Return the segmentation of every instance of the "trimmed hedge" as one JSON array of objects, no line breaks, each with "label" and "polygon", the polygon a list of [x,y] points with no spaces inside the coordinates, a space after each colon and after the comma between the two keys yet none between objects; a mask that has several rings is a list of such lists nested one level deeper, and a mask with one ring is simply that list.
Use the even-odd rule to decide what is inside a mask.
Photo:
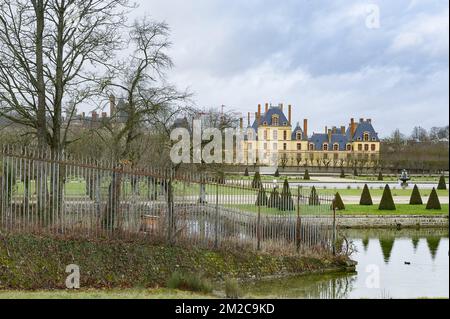
[{"label": "trimmed hedge", "polygon": [[309,170],[305,170],[304,176],[303,179],[306,180],[310,180],[311,178],[310,177]]},{"label": "trimmed hedge", "polygon": [[372,206],[373,204],[373,202],[368,185],[366,183],[363,189],[363,191],[361,195],[360,201],[360,205],[365,206]]},{"label": "trimmed hedge", "polygon": [[253,179],[251,186],[254,189],[260,189],[262,185],[260,173],[258,172],[256,172]]},{"label": "trimmed hedge", "polygon": [[340,175],[340,178],[345,178],[346,177],[345,172],[342,168]]},{"label": "trimmed hedge", "polygon": [[280,174],[279,169],[277,169],[274,175],[274,177],[280,177]]},{"label": "trimmed hedge", "polygon": [[247,167],[246,168],[244,174],[245,177],[248,177],[249,175],[249,171]]},{"label": "trimmed hedge", "polygon": [[271,193],[267,204],[268,208],[279,208],[280,204],[280,195],[278,191],[278,188],[275,188]]},{"label": "trimmed hedge", "polygon": [[384,190],[382,198],[379,206],[379,210],[396,210],[396,208],[391,191],[389,185],[386,185],[385,189]]},{"label": "trimmed hedge", "polygon": [[382,172],[380,170],[378,177],[378,181],[383,181],[384,179]]},{"label": "trimmed hedge", "polygon": [[415,185],[412,192],[410,200],[410,205],[423,205],[423,201],[418,187],[419,186]]},{"label": "trimmed hedge", "polygon": [[309,205],[312,206],[316,206],[320,205],[320,201],[316,188],[313,186],[311,190],[311,192],[309,198]]},{"label": "trimmed hedge", "polygon": [[341,196],[338,191],[335,195],[334,202],[334,207],[338,210],[345,210],[345,206]]},{"label": "trimmed hedge", "polygon": [[440,178],[439,183],[437,189],[440,190],[447,190],[447,187],[445,177],[443,174]]},{"label": "trimmed hedge", "polygon": [[428,210],[440,210],[442,209],[439,198],[437,192],[435,188],[434,187],[430,195],[426,208]]},{"label": "trimmed hedge", "polygon": [[287,182],[287,178],[284,182],[279,205],[279,209],[282,211],[291,211],[295,210],[294,202],[293,201],[290,190],[288,180]]},{"label": "trimmed hedge", "polygon": [[258,206],[266,206],[268,202],[268,199],[264,188],[262,184],[261,185],[258,194],[257,199],[255,205]]}]

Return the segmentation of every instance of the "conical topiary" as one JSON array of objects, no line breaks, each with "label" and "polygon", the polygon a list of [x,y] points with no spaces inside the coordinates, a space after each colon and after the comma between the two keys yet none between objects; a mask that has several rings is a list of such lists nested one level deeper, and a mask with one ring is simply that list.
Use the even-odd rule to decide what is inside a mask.
[{"label": "conical topiary", "polygon": [[247,167],[246,168],[244,174],[244,176],[248,177],[249,175],[249,171]]},{"label": "conical topiary", "polygon": [[309,205],[313,206],[317,206],[320,205],[320,202],[318,194],[316,188],[313,186],[311,190],[311,192],[309,198]]},{"label": "conical topiary", "polygon": [[260,189],[262,185],[260,173],[258,172],[255,173],[255,174],[251,185],[253,189]]},{"label": "conical topiary", "polygon": [[389,185],[386,185],[385,189],[384,190],[382,198],[379,206],[379,210],[396,210],[396,208],[391,191]]},{"label": "conical topiary", "polygon": [[378,177],[378,181],[383,181],[384,179],[383,174],[380,170]]},{"label": "conical topiary", "polygon": [[440,178],[439,183],[437,189],[440,190],[447,190],[446,180],[445,179],[445,178],[443,174]]},{"label": "conical topiary", "polygon": [[305,170],[304,177],[303,179],[306,180],[310,180],[311,179],[309,173],[309,171],[307,170]]},{"label": "conical topiary", "polygon": [[437,192],[435,188],[434,187],[430,195],[426,208],[428,210],[440,210],[442,209]]},{"label": "conical topiary", "polygon": [[266,206],[268,202],[267,196],[265,190],[263,186],[261,185],[259,190],[256,202],[256,206]]},{"label": "conical topiary", "polygon": [[280,198],[279,209],[282,211],[290,211],[295,210],[294,203],[291,194],[288,182],[286,178],[283,185],[283,189]]},{"label": "conical topiary", "polygon": [[417,185],[415,185],[412,192],[410,200],[410,205],[423,205],[423,203],[421,195],[419,189]]},{"label": "conical topiary", "polygon": [[337,192],[334,199],[334,207],[338,210],[345,210],[345,206],[343,202],[342,198],[339,193],[340,192]]},{"label": "conical topiary", "polygon": [[360,205],[367,206],[372,206],[373,204],[373,203],[369,188],[367,184],[365,184],[363,191],[361,195],[360,201]]},{"label": "conical topiary", "polygon": [[340,175],[340,178],[345,178],[346,177],[345,172],[342,168]]},{"label": "conical topiary", "polygon": [[358,172],[356,168],[355,167],[353,174],[355,177],[358,176]]},{"label": "conical topiary", "polygon": [[278,168],[274,174],[274,177],[280,177],[279,169]]},{"label": "conical topiary", "polygon": [[270,208],[279,208],[280,202],[280,195],[278,191],[278,187],[277,187],[271,192],[267,205]]}]

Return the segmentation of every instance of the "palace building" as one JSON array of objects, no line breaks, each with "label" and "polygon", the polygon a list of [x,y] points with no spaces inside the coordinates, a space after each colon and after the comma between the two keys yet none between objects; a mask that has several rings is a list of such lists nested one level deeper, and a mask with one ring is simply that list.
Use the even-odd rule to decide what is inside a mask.
[{"label": "palace building", "polygon": [[[254,129],[247,134],[243,149],[247,160],[249,152],[258,154],[256,162],[263,166],[265,161],[260,159],[262,153],[266,160],[271,154],[275,154],[279,165],[285,167],[305,166],[324,167],[346,167],[361,166],[374,167],[379,159],[380,149],[380,139],[372,124],[372,120],[362,118],[358,121],[352,118],[349,125],[325,127],[324,132],[311,134],[308,130],[308,119],[303,119],[303,126],[298,123],[293,127],[292,122],[292,106],[288,105],[286,116],[283,104],[275,106],[267,104],[263,113],[262,106],[258,104],[258,109],[254,116],[248,115],[248,128]],[[241,128],[243,128],[243,119],[241,119]],[[257,136],[252,136],[252,131]]]}]

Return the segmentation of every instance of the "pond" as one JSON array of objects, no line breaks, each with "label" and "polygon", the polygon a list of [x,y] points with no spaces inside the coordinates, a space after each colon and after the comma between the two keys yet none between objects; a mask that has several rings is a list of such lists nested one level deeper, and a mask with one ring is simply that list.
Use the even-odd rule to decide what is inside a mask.
[{"label": "pond", "polygon": [[430,298],[449,298],[449,259],[448,254],[449,248],[448,229],[428,229],[424,230],[355,230],[347,231],[343,234],[351,240],[356,251],[351,258],[358,262],[355,274],[334,274],[303,276],[258,282],[247,286],[246,293],[256,298],[301,298],[350,299],[373,298],[377,299]]}]

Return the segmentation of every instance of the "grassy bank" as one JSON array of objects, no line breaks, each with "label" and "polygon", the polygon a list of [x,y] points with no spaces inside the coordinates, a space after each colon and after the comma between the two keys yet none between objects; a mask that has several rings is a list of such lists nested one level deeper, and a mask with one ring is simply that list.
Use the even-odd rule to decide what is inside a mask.
[{"label": "grassy bank", "polygon": [[377,205],[370,206],[352,205],[346,205],[346,209],[342,211],[338,211],[339,215],[379,215],[383,216],[396,215],[410,215],[433,216],[439,216],[444,215],[448,216],[449,212],[449,205],[445,204],[441,205],[443,210],[427,210],[425,205],[418,205],[396,204],[396,211],[379,210]]},{"label": "grassy bank", "polygon": [[147,242],[96,241],[60,239],[25,235],[0,236],[0,290],[15,289],[35,290],[64,289],[67,275],[65,271],[67,265],[76,264],[81,268],[81,288],[147,288],[164,287],[172,274],[178,272],[199,274],[213,281],[220,281],[229,278],[240,278],[245,279],[287,274],[296,274],[343,266],[345,258],[334,258],[328,255],[312,256],[276,256],[272,254],[257,253],[243,249],[213,251],[189,247],[169,247],[162,245],[153,245]]}]

